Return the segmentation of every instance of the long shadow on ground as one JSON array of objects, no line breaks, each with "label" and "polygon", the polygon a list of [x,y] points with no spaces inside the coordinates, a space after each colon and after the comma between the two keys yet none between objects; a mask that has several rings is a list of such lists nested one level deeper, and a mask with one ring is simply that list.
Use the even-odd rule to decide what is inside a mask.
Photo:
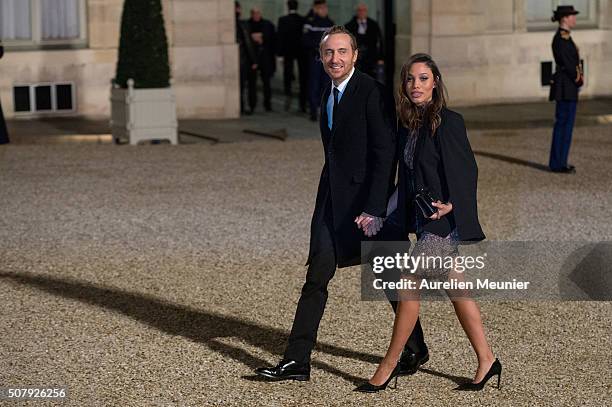
[{"label": "long shadow on ground", "polygon": [[474,154],[489,158],[494,159],[513,164],[520,165],[547,172],[551,172],[548,166],[542,164],[521,159],[500,154],[475,150],[474,149]]},{"label": "long shadow on ground", "polygon": [[[181,336],[206,345],[213,351],[246,365],[252,369],[270,364],[269,362],[254,356],[244,350],[220,341],[223,337],[234,337],[270,353],[281,354],[289,335],[283,331],[275,328],[261,326],[238,318],[207,312],[163,301],[149,295],[125,291],[115,288],[108,288],[70,279],[24,273],[16,273],[0,272],[0,278],[33,287],[51,294],[80,301],[84,303],[115,311],[167,333]],[[317,343],[317,350],[336,356],[358,360],[369,363],[379,363],[382,357],[324,343]],[[323,362],[313,361],[313,366],[355,384],[362,382],[363,378],[354,376]],[[460,378],[450,376],[428,369],[423,372],[456,381]],[[251,380],[255,377],[244,377]]]},{"label": "long shadow on ground", "polygon": [[[191,340],[205,344],[212,350],[252,368],[268,365],[269,362],[254,356],[244,350],[220,341],[223,337],[235,337],[251,345],[275,354],[281,354],[288,337],[287,333],[278,329],[262,326],[230,316],[221,315],[166,302],[148,295],[98,286],[74,280],[33,274],[0,272],[0,278],[9,279],[17,283],[31,286],[49,293],[118,312],[169,334],[182,336]],[[319,342],[316,350],[333,355],[377,364],[381,357]],[[313,366],[352,382],[359,382],[361,378],[353,376],[323,362],[313,361]]]}]

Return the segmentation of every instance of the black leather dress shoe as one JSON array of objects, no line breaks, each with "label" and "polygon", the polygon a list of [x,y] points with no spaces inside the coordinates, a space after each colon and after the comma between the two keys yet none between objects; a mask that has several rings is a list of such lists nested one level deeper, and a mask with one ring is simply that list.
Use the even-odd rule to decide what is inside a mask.
[{"label": "black leather dress shoe", "polygon": [[400,369],[399,376],[411,375],[416,373],[421,365],[425,364],[429,359],[429,354],[427,349],[423,352],[415,353],[408,350],[403,350],[399,363]]},{"label": "black leather dress shoe", "polygon": [[310,363],[300,363],[293,360],[281,360],[275,367],[256,368],[255,373],[273,381],[289,380],[308,381],[310,378]]},{"label": "black leather dress shoe", "polygon": [[557,169],[551,169],[551,172],[557,173],[568,174],[575,174],[576,172],[576,170],[574,166],[571,165]]}]

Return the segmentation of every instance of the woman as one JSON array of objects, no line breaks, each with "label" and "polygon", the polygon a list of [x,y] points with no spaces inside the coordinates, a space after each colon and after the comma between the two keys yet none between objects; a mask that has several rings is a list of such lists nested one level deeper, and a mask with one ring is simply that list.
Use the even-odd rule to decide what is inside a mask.
[{"label": "woman", "polygon": [[[455,255],[458,242],[483,240],[484,236],[478,220],[476,198],[477,168],[461,115],[446,108],[445,89],[439,69],[428,54],[414,54],[402,68],[397,104],[398,115],[402,125],[399,132],[399,150],[400,160],[398,186],[389,201],[388,215],[395,211],[406,232],[416,232],[417,242],[413,253],[432,255]],[[419,298],[404,296],[398,304],[391,341],[385,356],[371,379],[355,389],[364,392],[376,392],[383,389],[399,372],[398,360],[417,319],[419,310]],[[480,390],[491,377],[498,375],[498,387],[501,374],[501,364],[494,356],[486,340],[479,309],[473,300],[454,298],[453,303],[457,316],[477,355],[478,365],[473,381],[458,387],[465,390]],[[427,217],[414,201],[417,194],[425,190],[432,197],[438,197],[432,204],[435,213]],[[432,270],[419,270],[415,275],[426,275]]]},{"label": "woman", "polygon": [[572,165],[568,165],[568,158],[576,112],[578,97],[578,91],[583,83],[583,76],[578,49],[570,36],[570,30],[575,27],[577,11],[570,5],[559,6],[550,20],[559,22],[559,26],[552,43],[552,49],[555,61],[556,69],[551,86],[549,99],[556,101],[555,121],[549,163],[550,171],[558,173],[575,173],[575,169]]}]

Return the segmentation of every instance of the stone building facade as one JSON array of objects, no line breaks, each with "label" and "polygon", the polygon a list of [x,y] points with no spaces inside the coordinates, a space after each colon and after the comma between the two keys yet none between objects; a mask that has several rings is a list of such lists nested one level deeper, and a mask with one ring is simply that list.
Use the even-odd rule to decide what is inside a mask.
[{"label": "stone building facade", "polygon": [[[413,52],[428,52],[438,61],[454,105],[535,101],[547,100],[548,88],[541,83],[543,63],[553,61],[550,46],[555,26],[549,19],[559,0],[367,0],[371,17],[380,18],[386,7],[393,7],[396,79],[403,60]],[[77,5],[77,33],[69,40],[45,39],[46,25],[39,0],[0,0],[0,28],[6,53],[0,64],[0,96],[6,117],[31,117],[43,115],[78,115],[92,117],[109,117],[110,80],[114,77],[123,0],[55,0]],[[179,118],[230,118],[239,116],[239,92],[238,50],[235,41],[233,0],[162,0],[169,43],[169,52]],[[579,47],[585,66],[586,80],[582,97],[612,96],[612,0],[577,0],[572,3],[581,11],[579,25],[572,35]],[[68,109],[55,109],[58,103],[36,109],[36,98],[45,96],[46,87],[38,95],[36,87],[63,83],[71,84],[73,100]],[[17,2],[29,2],[30,33],[18,34],[15,27],[8,27],[6,15]],[[243,0],[243,18],[247,18],[250,6],[258,5],[273,23],[285,11],[284,0]],[[347,22],[357,1],[329,0],[331,17],[338,22]],[[26,112],[18,106],[29,94],[31,110]],[[53,86],[52,98],[66,89]],[[309,5],[302,0],[299,11],[305,12]]]},{"label": "stone building facade", "polygon": [[[80,36],[83,40],[50,41],[40,40],[11,40],[3,39],[6,51],[5,56],[0,61],[0,96],[6,117],[29,117],[43,115],[81,115],[91,117],[108,117],[110,110],[110,83],[115,74],[123,0],[75,0],[83,15],[79,22]],[[238,50],[235,41],[233,0],[162,0],[168,40],[172,79],[172,84],[176,93],[179,118],[194,118],[237,117],[239,113],[238,76]],[[36,109],[34,99],[31,112],[15,112],[14,87],[22,85],[51,84],[55,83],[70,83],[74,85],[74,98],[73,109],[49,112]],[[35,38],[40,24],[33,14],[31,36]],[[35,14],[38,0],[16,0],[35,2],[30,11]]]},{"label": "stone building facade", "polygon": [[572,36],[579,48],[585,69],[585,85],[581,92],[581,97],[612,96],[612,0],[577,0],[566,2],[543,0],[412,0],[408,1],[397,1],[396,18],[397,29],[395,41],[397,54],[396,73],[401,66],[402,59],[414,52],[428,52],[437,61],[443,74],[453,104],[458,105],[496,103],[506,103],[547,100],[549,88],[541,83],[542,64],[553,60],[551,44],[556,25],[550,21],[552,10],[558,4],[574,4],[579,11],[577,27],[572,31]]}]

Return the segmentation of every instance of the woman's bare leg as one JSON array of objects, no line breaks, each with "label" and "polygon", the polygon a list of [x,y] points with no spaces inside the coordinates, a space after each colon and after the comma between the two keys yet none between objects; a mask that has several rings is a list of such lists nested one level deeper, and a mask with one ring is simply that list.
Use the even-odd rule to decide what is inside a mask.
[{"label": "woman's bare leg", "polygon": [[412,300],[404,300],[399,302],[396,312],[391,341],[385,356],[379,365],[374,375],[369,382],[375,385],[382,385],[390,376],[393,370],[396,366],[406,343],[415,326],[419,311],[419,298]]},{"label": "woman's bare leg", "polygon": [[495,359],[486,338],[479,308],[475,301],[468,299],[457,299],[452,301],[457,316],[478,358],[478,367],[473,382],[476,383],[481,381],[489,370]]}]

